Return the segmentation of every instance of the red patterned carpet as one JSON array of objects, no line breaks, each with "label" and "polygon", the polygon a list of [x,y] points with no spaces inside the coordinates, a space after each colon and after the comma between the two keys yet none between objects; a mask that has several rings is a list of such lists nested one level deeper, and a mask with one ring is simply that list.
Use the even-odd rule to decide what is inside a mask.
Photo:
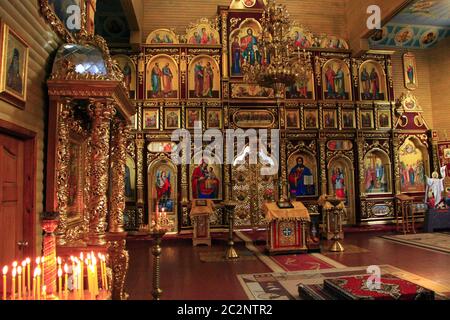
[{"label": "red patterned carpet", "polygon": [[236,232],[236,235],[245,242],[247,249],[251,251],[265,264],[274,271],[278,272],[285,271],[295,271],[314,270],[329,269],[339,267],[343,266],[342,265],[329,258],[326,257],[320,254],[300,254],[278,255],[267,255],[265,251],[266,231],[240,231]]}]

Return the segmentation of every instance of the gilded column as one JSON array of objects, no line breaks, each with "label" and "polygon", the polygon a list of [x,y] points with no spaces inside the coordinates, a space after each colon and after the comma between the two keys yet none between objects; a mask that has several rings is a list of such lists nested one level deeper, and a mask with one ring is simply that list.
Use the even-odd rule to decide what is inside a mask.
[{"label": "gilded column", "polygon": [[228,12],[224,10],[221,14],[221,18],[222,38],[222,69],[223,79],[228,79],[228,39],[227,24]]},{"label": "gilded column", "polygon": [[397,133],[394,133],[393,142],[393,147],[394,167],[394,177],[395,185],[394,183],[395,190],[395,194],[400,194],[401,192],[400,176],[399,163],[399,155],[398,150],[399,152],[400,143],[399,138]]},{"label": "gilded column", "polygon": [[128,131],[125,121],[119,118],[114,118],[112,129],[111,164],[111,177],[112,181],[111,186],[111,204],[109,220],[109,232],[117,233],[118,232],[124,232],[123,224],[124,225],[123,217],[125,208],[125,176],[126,154],[126,142]]},{"label": "gilded column", "polygon": [[124,290],[124,286],[129,264],[129,255],[126,249],[126,242],[125,238],[127,233],[108,233],[108,266],[111,268],[112,274],[111,290],[112,300],[126,300],[128,297]]},{"label": "gilded column", "polygon": [[108,210],[109,161],[110,143],[110,128],[111,120],[115,112],[114,106],[110,103],[96,102],[90,104],[89,111],[92,121],[92,149],[91,160],[92,164],[91,171],[91,198],[89,208],[89,218],[88,245],[102,245],[106,244],[105,236],[106,230],[106,218]]},{"label": "gilded column", "polygon": [[57,161],[56,165],[57,175],[56,188],[58,204],[58,210],[60,217],[59,225],[56,231],[57,245],[65,245],[67,242],[65,237],[67,230],[67,214],[68,192],[68,179],[70,155],[69,148],[69,124],[68,122],[71,114],[70,107],[70,100],[69,99],[59,104],[58,131]]},{"label": "gilded column", "polygon": [[144,173],[143,169],[144,161],[144,149],[145,141],[141,135],[138,135],[136,141],[136,154],[137,164],[136,168],[137,182],[136,186],[137,192],[137,219],[136,223],[139,229],[144,223]]},{"label": "gilded column", "polygon": [[327,192],[327,186],[326,165],[326,139],[324,136],[320,136],[319,141],[319,151],[320,167],[321,187],[321,194],[326,194]]}]

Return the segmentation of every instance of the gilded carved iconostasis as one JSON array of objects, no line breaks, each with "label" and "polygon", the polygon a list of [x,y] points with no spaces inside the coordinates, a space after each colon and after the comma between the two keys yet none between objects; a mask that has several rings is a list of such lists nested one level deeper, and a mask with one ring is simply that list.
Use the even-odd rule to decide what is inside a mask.
[{"label": "gilded carved iconostasis", "polygon": [[[193,229],[188,212],[192,199],[210,199],[218,203],[231,199],[237,201],[236,226],[256,228],[263,225],[261,206],[264,201],[276,200],[285,195],[303,202],[311,212],[319,212],[317,200],[320,195],[328,194],[345,200],[347,224],[388,222],[394,218],[397,208],[394,200],[396,193],[408,193],[420,200],[425,190],[425,179],[437,166],[436,137],[425,122],[419,102],[411,92],[420,86],[415,54],[404,53],[401,67],[404,80],[404,92],[394,92],[394,79],[393,50],[373,50],[361,55],[354,55],[340,26],[309,29],[308,25],[293,21],[289,36],[292,45],[300,52],[307,51],[312,72],[307,77],[288,86],[280,99],[271,88],[244,81],[244,65],[258,66],[268,63],[260,38],[262,31],[261,23],[264,1],[234,0],[230,6],[218,5],[216,16],[194,19],[180,29],[181,18],[172,28],[156,19],[146,23],[143,30],[150,28],[139,46],[123,46],[123,41],[130,41],[133,26],[129,24],[122,13],[106,18],[103,2],[88,1],[84,8],[84,17],[90,27],[106,37],[116,65],[123,72],[123,82],[136,111],[127,139],[125,175],[126,230],[137,230],[148,224],[151,211],[164,209],[174,223],[173,232]],[[284,140],[280,147],[279,173],[272,176],[260,176],[258,165],[221,165],[206,157],[196,157],[193,149],[188,158],[201,158],[201,162],[175,166],[170,159],[176,145],[170,138],[175,129],[187,129],[191,134],[199,121],[203,132],[209,129],[279,129]],[[211,221],[213,228],[225,227],[228,222],[221,206],[217,206]],[[71,214],[79,211],[80,193],[76,185],[69,193],[69,206]],[[90,73],[101,74],[105,65],[78,63],[76,68],[96,68]],[[49,1],[51,8],[64,22],[64,11],[60,3]],[[84,54],[91,61],[99,53],[95,47],[83,46]],[[73,139],[73,159],[83,152]],[[76,170],[76,163],[70,163],[71,177],[83,174]],[[63,39],[70,42],[73,37],[65,33]],[[120,3],[113,1],[110,5],[120,7]],[[66,5],[79,3],[74,0]]]},{"label": "gilded carved iconostasis", "polygon": [[[309,61],[313,70],[310,78],[288,87],[281,101],[277,101],[272,89],[244,82],[242,68],[245,63],[255,65],[264,63],[258,42],[262,30],[260,22],[263,5],[257,0],[241,8],[218,7],[218,16],[193,21],[182,34],[166,28],[151,30],[139,51],[112,50],[124,74],[129,92],[137,111],[129,138],[126,185],[130,188],[125,217],[127,229],[135,230],[149,222],[148,217],[157,204],[167,212],[174,225],[173,232],[192,229],[189,214],[189,202],[194,199],[212,199],[218,203],[228,197],[237,201],[235,226],[256,228],[263,225],[261,206],[264,201],[279,199],[283,185],[287,186],[289,198],[303,201],[311,212],[318,212],[317,198],[323,193],[345,199],[347,224],[388,222],[395,217],[395,194],[402,192],[421,197],[424,192],[424,176],[429,175],[435,160],[431,155],[431,137],[418,104],[410,109],[401,107],[410,99],[406,95],[399,100],[400,93],[393,91],[393,69],[390,52],[380,51],[353,57],[347,41],[339,36],[310,31],[307,27],[295,22],[290,35],[294,47],[311,53]],[[217,165],[212,159],[202,158],[201,163],[176,166],[170,164],[170,154],[175,146],[171,139],[172,130],[183,128],[192,131],[197,120],[201,122],[202,129],[280,129],[287,142],[280,149],[280,169],[277,176],[261,176],[254,165]],[[226,227],[227,221],[219,205],[210,223],[215,228]],[[408,68],[416,68],[413,57],[405,56],[405,84],[415,85],[408,77]]]}]

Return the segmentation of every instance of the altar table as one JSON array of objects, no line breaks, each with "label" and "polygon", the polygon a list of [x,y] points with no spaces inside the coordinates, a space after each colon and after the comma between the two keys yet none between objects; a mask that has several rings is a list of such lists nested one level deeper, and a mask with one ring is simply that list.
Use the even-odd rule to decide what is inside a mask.
[{"label": "altar table", "polygon": [[267,237],[267,250],[270,254],[293,253],[299,253],[308,251],[306,236],[307,227],[311,220],[307,208],[300,202],[293,202],[294,208],[282,209],[279,208],[276,203],[269,202],[264,204],[263,210],[264,210],[266,220],[269,225]]},{"label": "altar table", "polygon": [[209,217],[214,211],[214,204],[212,200],[193,200],[191,209],[190,216],[193,222],[194,227],[193,240],[193,246],[196,246],[200,244],[205,244],[211,247],[210,226]]}]

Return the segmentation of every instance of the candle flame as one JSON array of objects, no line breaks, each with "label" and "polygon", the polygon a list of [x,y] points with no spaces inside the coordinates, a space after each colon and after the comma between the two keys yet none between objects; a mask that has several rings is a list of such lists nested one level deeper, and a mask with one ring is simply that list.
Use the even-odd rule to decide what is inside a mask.
[{"label": "candle flame", "polygon": [[17,276],[16,275],[17,272],[15,267],[12,271],[12,276],[13,278]]},{"label": "candle flame", "polygon": [[25,267],[27,262],[26,261],[25,259],[24,262],[23,260],[21,264],[24,269]]},{"label": "candle flame", "polygon": [[12,265],[15,269],[16,268],[18,264],[17,261],[14,261]]},{"label": "candle flame", "polygon": [[61,257],[58,257],[57,260],[58,265],[61,265],[62,262]]},{"label": "candle flame", "polygon": [[95,265],[97,264],[97,260],[94,255],[92,258],[92,264]]},{"label": "candle flame", "polygon": [[6,275],[8,271],[8,266],[4,266],[2,270],[4,276],[5,275]]},{"label": "candle flame", "polygon": [[61,277],[62,275],[62,269],[60,268],[59,267],[58,271],[57,275],[58,273],[58,277]]},{"label": "candle flame", "polygon": [[64,267],[64,272],[67,273],[68,273],[69,269],[67,264],[65,264]]},{"label": "candle flame", "polygon": [[41,258],[41,262],[44,263],[45,261],[45,256],[42,256]]},{"label": "candle flame", "polygon": [[26,260],[25,260],[27,264],[30,264],[31,262],[30,258],[26,258]]},{"label": "candle flame", "polygon": [[20,276],[22,272],[22,268],[20,265],[17,269],[17,272]]},{"label": "candle flame", "polygon": [[37,257],[36,260],[36,264],[39,265],[40,263],[40,257]]},{"label": "candle flame", "polygon": [[83,260],[84,260],[84,255],[82,251],[80,254],[80,259]]},{"label": "candle flame", "polygon": [[40,276],[41,274],[41,269],[42,268],[38,267],[37,266],[36,271],[37,276]]}]

